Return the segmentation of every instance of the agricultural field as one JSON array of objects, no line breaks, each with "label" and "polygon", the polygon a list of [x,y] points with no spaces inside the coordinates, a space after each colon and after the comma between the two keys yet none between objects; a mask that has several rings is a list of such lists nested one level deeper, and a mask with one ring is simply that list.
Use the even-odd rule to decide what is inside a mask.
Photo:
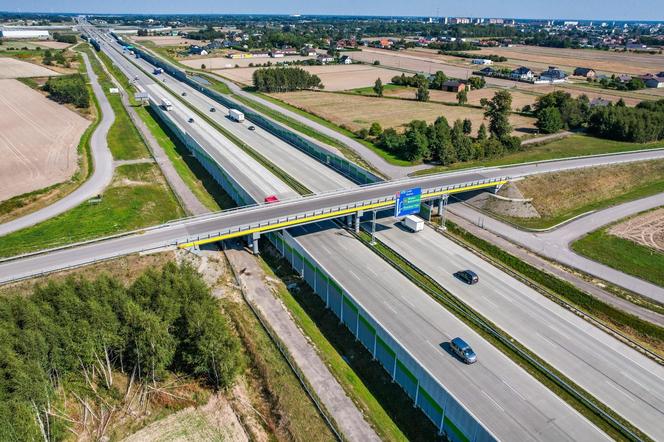
[{"label": "agricultural field", "polygon": [[202,64],[206,64],[206,69],[211,70],[217,70],[233,68],[237,66],[242,68],[249,67],[249,64],[264,64],[269,62],[274,65],[277,63],[286,61],[293,62],[291,61],[308,60],[314,57],[296,56],[290,56],[286,58],[280,58],[262,57],[242,59],[231,59],[222,55],[224,51],[219,53],[215,52],[215,56],[212,57],[208,56],[201,57],[197,56],[192,56],[181,61],[182,64],[196,69],[200,69]]},{"label": "agricultural field", "polygon": [[[312,74],[318,75],[327,91],[336,91],[352,89],[370,86],[374,84],[375,80],[380,77],[384,84],[388,84],[393,76],[400,74],[396,71],[369,65],[361,65],[334,65],[302,66],[302,68]],[[249,85],[252,83],[252,78],[253,72],[258,68],[247,68],[225,71],[221,75],[237,82]]]},{"label": "agricultural field", "polygon": [[183,37],[179,36],[131,36],[130,38],[134,41],[142,43],[148,41],[153,42],[157,46],[172,46],[187,45],[185,46],[194,45],[199,45],[203,43],[202,41],[187,39]]},{"label": "agricultural field", "polygon": [[[307,91],[286,93],[272,94],[273,97],[299,108],[319,116],[340,126],[343,125],[354,131],[369,126],[374,122],[380,123],[383,128],[401,128],[414,119],[424,120],[430,123],[440,116],[445,116],[451,124],[458,119],[471,119],[474,134],[484,121],[483,110],[469,107],[452,106],[436,103],[389,99],[346,94]],[[534,132],[534,119],[517,115],[511,115],[511,122],[515,129],[516,136]]]},{"label": "agricultural field", "polygon": [[[512,109],[521,109],[525,106],[534,104],[539,94],[529,92],[525,92],[517,90],[510,90],[512,97]],[[482,89],[472,90],[468,93],[468,104],[479,106],[482,98],[490,99],[501,89],[493,87],[487,87]],[[394,88],[389,88],[384,91],[384,96],[414,99],[417,88],[405,87],[396,87]],[[435,101],[457,103],[456,93],[430,89],[429,92],[431,101]]]},{"label": "agricultural field", "polygon": [[55,71],[42,66],[18,59],[7,57],[0,57],[0,79],[8,79],[30,77],[41,77],[59,75],[59,73]]},{"label": "agricultural field", "polygon": [[664,252],[664,208],[660,208],[653,211],[648,212],[626,220],[612,226],[607,230],[609,234],[628,240],[649,248]]},{"label": "agricultural field", "polygon": [[531,68],[536,70],[550,66],[556,66],[566,69],[573,69],[577,67],[589,67],[603,73],[621,73],[636,74],[655,73],[661,71],[664,64],[664,54],[641,54],[605,51],[589,49],[567,49],[517,45],[513,47],[487,48],[480,49],[477,54],[493,54],[506,57],[511,64],[526,64]]},{"label": "agricultural field", "polygon": [[[77,146],[82,135],[90,122],[67,108],[48,99],[38,92],[16,80],[5,79],[0,81],[0,155],[4,159],[0,164],[0,201],[68,180],[76,172],[78,161]],[[13,59],[0,59],[0,65],[5,60]],[[28,64],[32,68],[41,68]]]},{"label": "agricultural field", "polygon": [[10,50],[10,48],[28,48],[28,50],[33,50],[42,48],[57,49],[65,49],[71,46],[70,44],[66,43],[48,40],[40,41],[26,41],[10,40],[8,41],[4,41],[2,45],[0,45],[0,52]]}]

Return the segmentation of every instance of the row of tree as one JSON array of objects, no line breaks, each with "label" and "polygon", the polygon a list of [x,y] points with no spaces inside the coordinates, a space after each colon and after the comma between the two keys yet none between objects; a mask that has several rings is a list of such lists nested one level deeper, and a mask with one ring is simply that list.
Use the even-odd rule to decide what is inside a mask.
[{"label": "row of tree", "polygon": [[402,133],[390,128],[383,131],[376,122],[368,130],[357,134],[363,138],[372,137],[378,146],[402,159],[410,161],[433,161],[444,165],[492,157],[498,157],[506,153],[519,150],[521,146],[520,139],[511,135],[512,128],[509,122],[509,116],[511,109],[511,94],[506,91],[498,91],[492,99],[483,101],[485,116],[489,121],[489,126],[481,125],[476,137],[472,137],[472,122],[468,120],[457,120],[451,127],[445,117],[441,116],[428,126],[425,121],[417,120],[411,121]]},{"label": "row of tree", "polygon": [[253,72],[253,84],[256,89],[262,92],[284,92],[315,88],[322,89],[323,85],[319,77],[315,74],[311,74],[302,68],[294,67],[279,67],[275,68],[260,68]]},{"label": "row of tree", "polygon": [[627,107],[622,99],[615,104],[609,103],[608,105],[591,107],[588,97],[584,95],[574,98],[568,93],[560,91],[555,92],[539,97],[534,105],[534,112],[537,119],[536,125],[543,133],[554,133],[562,129],[572,130],[583,129],[594,135],[608,139],[641,143],[655,141],[664,139],[664,100],[654,101],[644,101],[633,107]]},{"label": "row of tree", "polygon": [[87,108],[90,104],[90,99],[85,79],[81,74],[74,74],[70,75],[54,77],[50,77],[41,89],[49,93],[49,98],[59,103],[70,103],[79,108]]},{"label": "row of tree", "polygon": [[198,377],[217,389],[231,386],[242,365],[240,344],[204,282],[192,267],[168,264],[159,272],[151,269],[127,288],[111,277],[102,276],[94,280],[69,280],[40,287],[29,297],[11,296],[0,302],[0,440],[43,440],[41,433],[48,433],[48,440],[64,440],[68,434],[63,420],[46,410],[62,409],[63,393],[86,391],[82,386],[111,395],[122,395],[121,387],[114,384],[114,373],[123,372],[134,381],[153,384],[171,371]]},{"label": "row of tree", "polygon": [[54,40],[58,42],[66,43],[71,44],[76,44],[77,42],[77,38],[75,34],[64,34],[56,32],[53,35]]}]

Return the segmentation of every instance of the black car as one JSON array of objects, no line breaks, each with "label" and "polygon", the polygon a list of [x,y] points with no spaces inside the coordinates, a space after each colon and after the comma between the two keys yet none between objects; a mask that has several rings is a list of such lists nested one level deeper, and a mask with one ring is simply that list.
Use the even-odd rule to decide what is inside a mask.
[{"label": "black car", "polygon": [[189,118],[188,122],[191,123],[195,122],[194,121],[194,119],[193,118]]},{"label": "black car", "polygon": [[454,276],[465,283],[470,285],[475,284],[479,282],[479,279],[477,274],[470,270],[464,270],[455,273]]},{"label": "black car", "polygon": [[216,112],[216,108],[212,107],[211,109],[210,107],[210,112]]},{"label": "black car", "polygon": [[251,125],[253,126],[249,126],[248,129],[248,130],[253,131],[255,130],[255,126]]},{"label": "black car", "polygon": [[182,96],[187,96],[187,93],[186,92],[182,92]]}]

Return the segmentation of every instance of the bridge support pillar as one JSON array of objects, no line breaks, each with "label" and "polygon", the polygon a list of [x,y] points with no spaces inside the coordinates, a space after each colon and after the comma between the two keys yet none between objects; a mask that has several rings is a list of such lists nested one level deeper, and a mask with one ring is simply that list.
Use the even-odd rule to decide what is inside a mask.
[{"label": "bridge support pillar", "polygon": [[439,199],[438,213],[440,217],[440,224],[442,228],[445,228],[445,214],[447,203],[448,203],[449,195],[448,196],[447,194],[442,196],[440,200]]},{"label": "bridge support pillar", "polygon": [[256,232],[258,233],[253,233],[251,239],[252,247],[252,251],[254,255],[258,255],[259,253],[259,245],[258,241],[260,237],[260,233]]},{"label": "bridge support pillar", "polygon": [[370,244],[373,245],[375,244],[375,240],[376,222],[376,217],[377,211],[374,210],[372,213],[371,232],[371,240]]},{"label": "bridge support pillar", "polygon": [[354,227],[355,233],[359,233],[360,231],[360,225],[361,217],[363,216],[363,212],[362,211],[358,211],[355,216],[355,220]]}]

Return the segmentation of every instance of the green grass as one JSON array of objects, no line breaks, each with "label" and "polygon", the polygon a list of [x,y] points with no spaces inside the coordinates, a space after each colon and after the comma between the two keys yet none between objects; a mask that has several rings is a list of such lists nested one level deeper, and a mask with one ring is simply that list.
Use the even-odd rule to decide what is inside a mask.
[{"label": "green grass", "polygon": [[100,202],[96,203],[86,202],[58,216],[28,228],[0,237],[0,256],[5,257],[109,235],[162,223],[169,220],[183,216],[183,212],[172,193],[165,183],[157,165],[148,163],[117,167],[113,183],[106,189]]},{"label": "green grass", "polygon": [[[368,87],[357,88],[346,91],[349,92],[361,95],[376,96],[373,86],[366,86]],[[398,90],[407,89],[407,87],[389,83],[383,85],[384,91],[385,92],[393,90]],[[413,87],[413,91],[417,90]]]},{"label": "green grass", "polygon": [[371,359],[371,356],[338,319],[300,278],[294,274],[288,263],[284,260],[270,246],[263,249],[261,264],[268,276],[278,277],[287,284],[293,282],[295,286],[289,291],[284,284],[280,284],[277,294],[284,303],[299,326],[314,344],[323,360],[349,396],[365,415],[381,439],[388,441],[423,440],[436,440],[437,434],[435,427],[420,410],[413,407],[411,401],[400,387],[394,383],[379,363]]},{"label": "green grass", "polygon": [[224,83],[218,80],[207,74],[199,73],[197,75],[206,79],[210,84],[208,87],[222,94],[229,95],[232,93],[228,86]]},{"label": "green grass", "polygon": [[641,144],[608,140],[585,135],[574,135],[540,145],[525,146],[525,150],[513,153],[497,158],[459,163],[446,167],[440,166],[418,171],[411,175],[416,176],[482,166],[500,166],[519,163],[567,158],[571,157],[601,154],[608,154],[646,149],[664,148],[664,142],[660,142]]},{"label": "green grass", "polygon": [[134,125],[125,109],[119,94],[110,94],[108,89],[116,87],[104,70],[96,57],[89,48],[85,48],[93,69],[98,76],[98,80],[115,114],[115,120],[109,131],[107,138],[108,144],[114,159],[119,160],[129,160],[134,159],[149,158],[150,154],[138,130]]},{"label": "green grass", "polygon": [[572,243],[572,249],[580,254],[618,270],[645,280],[657,285],[664,287],[664,253],[644,246],[629,240],[612,235],[607,232],[607,227],[593,232]]},{"label": "green grass", "polygon": [[600,210],[609,207],[623,203],[636,200],[664,192],[664,181],[659,180],[632,188],[628,191],[618,194],[614,197],[603,199],[579,206],[573,208],[549,217],[533,218],[499,217],[513,224],[530,229],[547,229],[587,212]]},{"label": "green grass", "polygon": [[244,302],[235,302],[228,300],[223,300],[223,310],[228,313],[236,328],[250,361],[250,369],[255,374],[253,378],[258,379],[261,385],[251,385],[252,389],[265,389],[271,413],[267,414],[268,419],[275,419],[274,426],[280,429],[285,429],[294,440],[333,440],[334,436],[309,396],[277,347],[256,317]]}]

